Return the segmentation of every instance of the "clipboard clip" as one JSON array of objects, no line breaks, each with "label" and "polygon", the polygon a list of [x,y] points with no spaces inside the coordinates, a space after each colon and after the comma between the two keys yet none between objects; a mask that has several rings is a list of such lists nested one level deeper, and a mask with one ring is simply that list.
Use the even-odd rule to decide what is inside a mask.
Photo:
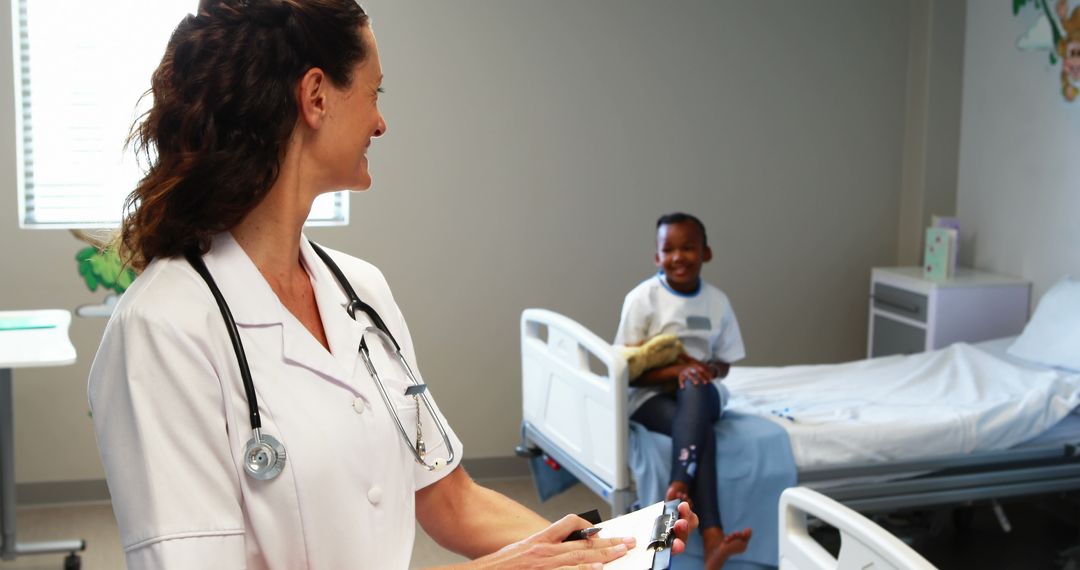
[{"label": "clipboard clip", "polygon": [[647,549],[654,552],[652,569],[657,570],[663,570],[670,568],[671,550],[675,538],[674,525],[679,518],[678,507],[681,501],[677,499],[665,503],[663,513],[656,519]]},{"label": "clipboard clip", "polygon": [[665,513],[657,517],[651,536],[650,541],[647,548],[655,551],[671,548],[674,538],[674,524],[678,517],[678,514],[669,513]]}]

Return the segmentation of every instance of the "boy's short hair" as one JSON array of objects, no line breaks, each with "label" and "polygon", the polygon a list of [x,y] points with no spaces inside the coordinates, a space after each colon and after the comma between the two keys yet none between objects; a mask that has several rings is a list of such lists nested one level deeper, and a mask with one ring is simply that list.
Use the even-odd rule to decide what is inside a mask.
[{"label": "boy's short hair", "polygon": [[703,223],[696,216],[680,212],[676,212],[663,215],[657,220],[656,228],[658,231],[661,226],[675,224],[690,221],[697,225],[701,233],[703,240],[703,246],[708,247],[706,229]]}]

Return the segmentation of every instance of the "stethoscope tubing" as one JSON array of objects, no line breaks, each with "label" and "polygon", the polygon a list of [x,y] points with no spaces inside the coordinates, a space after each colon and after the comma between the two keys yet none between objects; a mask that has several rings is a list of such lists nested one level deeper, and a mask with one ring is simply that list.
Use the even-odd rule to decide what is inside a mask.
[{"label": "stethoscope tubing", "polygon": [[[366,339],[362,339],[360,345],[359,352],[367,370],[374,380],[379,393],[388,411],[393,410],[393,404],[390,400],[382,381],[370,358],[369,350],[367,346]],[[441,437],[447,444],[448,457],[446,463],[452,463],[455,457],[453,446],[449,444],[449,439],[441,421],[436,421],[436,427]],[[410,366],[402,353],[397,351],[397,355],[405,370],[410,381],[414,385],[421,385],[417,380]],[[417,462],[430,471],[437,469],[437,465],[428,464],[421,455],[416,447],[407,445]],[[437,417],[426,390],[417,396],[423,403],[430,417]],[[409,442],[410,438],[396,413],[391,412],[399,433],[405,441]],[[417,422],[421,421],[418,415]]]},{"label": "stethoscope tubing", "polygon": [[[267,465],[260,467],[244,466],[248,474],[257,479],[273,478],[280,473],[285,461],[285,449],[275,438],[261,434],[261,420],[255,388],[238,330],[228,305],[200,255],[194,251],[188,251],[184,256],[209,287],[224,320],[238,363],[249,410],[249,416],[253,437],[245,449],[245,455],[249,456],[255,446],[254,452],[260,454],[262,449],[270,459]],[[455,461],[455,452],[443,424],[439,419],[425,389],[416,395],[434,420],[435,425],[447,449],[448,456],[447,460],[437,459],[433,465],[426,462],[419,448],[419,432],[422,421],[417,408],[418,442],[416,446],[408,445],[411,440],[400,420],[370,357],[366,341],[362,336],[359,353],[403,439],[418,463],[431,472]],[[377,311],[371,306],[361,300],[339,267],[322,248],[313,242],[309,241],[314,251],[321,258],[350,299],[347,309],[349,316],[356,322],[355,310],[360,309],[374,325],[374,329],[389,340],[411,383],[416,386],[421,386],[403,353],[399,344]]]},{"label": "stethoscope tubing", "polygon": [[377,311],[372,307],[360,299],[343,273],[337,265],[323,249],[314,242],[309,240],[310,244],[315,252],[323,261],[350,299],[350,303],[346,309],[351,318],[356,319],[355,312],[357,308],[365,313],[375,326],[378,329],[387,335],[394,346],[395,350],[400,357],[401,349],[399,344]]},{"label": "stethoscope tubing", "polygon": [[226,324],[228,332],[239,366],[249,410],[249,418],[251,427],[254,432],[256,440],[260,440],[261,419],[258,407],[257,398],[247,359],[238,332],[234,319],[223,295],[210,274],[208,269],[200,255],[193,252],[186,252],[185,257],[208,285],[219,307]]}]

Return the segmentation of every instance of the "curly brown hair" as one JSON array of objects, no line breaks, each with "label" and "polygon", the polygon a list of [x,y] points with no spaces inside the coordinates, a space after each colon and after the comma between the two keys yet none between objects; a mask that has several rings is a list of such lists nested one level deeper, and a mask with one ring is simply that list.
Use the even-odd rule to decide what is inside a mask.
[{"label": "curly brown hair", "polygon": [[197,15],[187,15],[175,29],[151,81],[152,106],[132,128],[129,141],[148,166],[145,176],[127,198],[119,239],[130,264],[140,270],[156,257],[173,257],[195,248],[206,253],[213,235],[233,227],[263,199],[279,174],[280,163],[298,116],[294,91],[300,78],[311,68],[319,67],[336,87],[349,87],[353,68],[366,57],[368,48],[362,40],[361,29],[370,22],[356,0],[201,0]]}]

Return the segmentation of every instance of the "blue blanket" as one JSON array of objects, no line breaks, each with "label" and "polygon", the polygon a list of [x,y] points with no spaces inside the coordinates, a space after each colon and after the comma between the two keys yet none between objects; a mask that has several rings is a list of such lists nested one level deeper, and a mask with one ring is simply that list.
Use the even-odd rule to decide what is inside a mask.
[{"label": "blue blanket", "polygon": [[[737,530],[748,527],[753,528],[753,536],[747,552],[731,559],[725,568],[730,569],[760,566],[775,567],[778,563],[778,517],[779,497],[783,490],[797,484],[797,474],[787,434],[781,427],[764,418],[726,411],[715,427],[717,442],[717,468],[721,518],[725,530]],[[639,504],[647,505],[663,499],[670,479],[671,439],[667,436],[646,430],[643,426],[631,421],[630,467],[636,483]],[[689,545],[687,556],[678,557],[676,567],[695,562],[700,569],[701,544],[696,532]]]},{"label": "blue blanket", "polygon": [[[724,570],[775,568],[778,563],[778,510],[780,493],[786,488],[797,484],[797,474],[787,434],[782,428],[764,418],[726,411],[715,427],[717,439],[717,461],[721,518],[725,529],[736,530],[748,527],[753,528],[753,537],[746,553],[730,559]],[[630,466],[637,488],[639,505],[649,505],[663,499],[670,479],[671,439],[667,436],[649,431],[639,424],[630,421]],[[543,500],[571,486],[576,480],[565,470],[553,471],[536,457],[531,464],[538,492]],[[701,568],[703,551],[699,534],[694,532],[688,545],[687,553],[674,559],[673,568]]]}]

